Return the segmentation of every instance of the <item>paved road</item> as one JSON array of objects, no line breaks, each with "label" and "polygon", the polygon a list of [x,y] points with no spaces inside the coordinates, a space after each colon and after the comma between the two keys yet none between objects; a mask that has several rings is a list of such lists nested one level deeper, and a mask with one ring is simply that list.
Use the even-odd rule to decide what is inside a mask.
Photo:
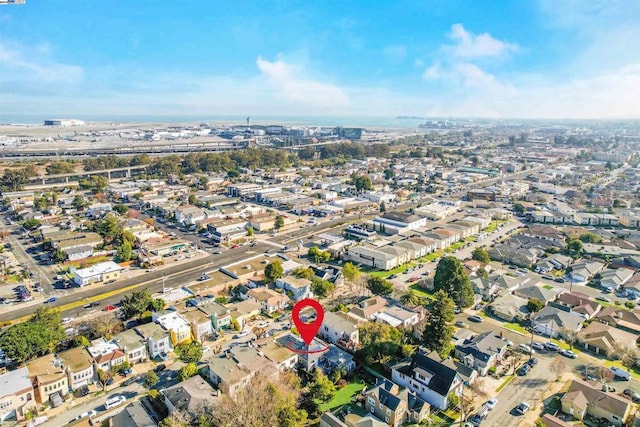
[{"label": "paved road", "polygon": [[[162,275],[170,279],[173,287],[197,280],[203,272],[213,270],[222,266],[240,261],[250,255],[255,255],[273,249],[271,245],[259,242],[254,248],[243,247],[229,250],[217,255],[211,255],[192,261],[166,267],[153,272],[147,272],[142,276],[117,281],[107,287],[103,285],[91,285],[85,288],[72,288],[67,295],[62,296],[50,306],[56,307],[93,297],[97,297],[106,292],[120,289],[145,282],[141,286],[153,293],[162,289]],[[0,321],[10,320],[27,316],[35,312],[37,305],[26,305],[22,307],[18,305],[14,309],[6,308],[4,312],[0,313]],[[121,299],[121,295],[116,295],[100,301],[102,306],[116,303]],[[82,309],[76,308],[69,311],[62,312],[62,316],[68,315],[74,318]]]},{"label": "paved road", "polygon": [[[19,237],[24,231],[21,226],[15,225],[6,226],[5,230],[9,233],[6,239],[11,244],[13,253],[19,263],[25,265],[27,270],[34,274],[34,280],[38,280],[42,285],[45,294],[49,293],[53,291],[52,281],[53,269],[47,266],[42,266],[31,256],[26,251],[25,244]],[[5,216],[0,217],[0,221],[5,221]]]}]

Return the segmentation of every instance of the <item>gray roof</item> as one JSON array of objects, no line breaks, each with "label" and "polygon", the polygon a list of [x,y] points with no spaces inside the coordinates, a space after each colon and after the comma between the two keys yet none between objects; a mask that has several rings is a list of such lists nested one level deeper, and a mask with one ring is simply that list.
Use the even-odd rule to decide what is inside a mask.
[{"label": "gray roof", "polygon": [[418,221],[421,219],[419,216],[403,212],[394,211],[396,212],[385,212],[381,217],[381,218],[394,221],[401,222],[406,224]]},{"label": "gray roof", "polygon": [[337,314],[329,311],[327,311],[324,316],[323,323],[336,330],[346,332],[347,334],[351,334],[357,330],[356,324]]},{"label": "gray roof", "polygon": [[130,329],[113,336],[116,341],[123,349],[130,350],[136,349],[144,346],[143,338],[134,330]]},{"label": "gray roof", "polygon": [[10,396],[27,389],[32,389],[32,384],[29,377],[29,373],[27,367],[23,367],[0,375],[0,398],[6,396]]},{"label": "gray roof", "polygon": [[492,355],[500,352],[506,346],[506,342],[498,337],[496,337],[494,331],[489,331],[478,335],[467,341],[463,344],[456,347],[458,350],[466,354],[471,354],[476,359],[484,361],[488,361]]},{"label": "gray roof", "polygon": [[146,411],[140,401],[135,401],[126,406],[122,411],[112,417],[112,425],[120,427],[157,427],[157,425]]},{"label": "gray roof", "polygon": [[196,375],[169,388],[164,391],[164,396],[178,409],[193,413],[199,409],[213,403],[214,398],[218,397],[218,392],[206,381],[198,375]]}]

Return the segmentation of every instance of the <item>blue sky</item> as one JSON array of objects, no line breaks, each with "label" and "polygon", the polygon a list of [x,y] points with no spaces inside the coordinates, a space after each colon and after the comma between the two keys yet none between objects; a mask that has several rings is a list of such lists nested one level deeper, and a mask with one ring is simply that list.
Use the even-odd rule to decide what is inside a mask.
[{"label": "blue sky", "polygon": [[400,115],[547,118],[579,118],[640,117],[640,7],[624,0],[458,1],[454,0],[334,1],[149,1],[27,0],[26,5],[0,6],[0,113],[129,115],[170,115],[391,116]]}]

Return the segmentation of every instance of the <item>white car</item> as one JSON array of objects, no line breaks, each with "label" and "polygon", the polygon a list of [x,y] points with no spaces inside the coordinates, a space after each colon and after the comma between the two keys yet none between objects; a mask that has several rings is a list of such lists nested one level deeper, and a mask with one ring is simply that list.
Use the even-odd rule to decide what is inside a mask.
[{"label": "white car", "polygon": [[250,332],[245,330],[238,333],[233,337],[236,338],[241,338],[247,336],[249,333]]},{"label": "white car", "polygon": [[73,320],[72,318],[66,317],[64,318],[62,318],[61,321],[62,324],[67,324],[72,322]]},{"label": "white car", "polygon": [[211,351],[211,347],[207,346],[203,346],[202,351],[204,352],[202,353],[206,353],[210,351]]},{"label": "white car", "polygon": [[86,412],[81,413],[77,418],[76,416],[76,420],[79,420],[85,418],[90,418],[96,416],[97,412],[95,410],[91,410]]},{"label": "white car", "polygon": [[496,398],[492,398],[488,400],[485,405],[490,410],[494,409],[497,403],[498,403],[498,399]]},{"label": "white car", "polygon": [[570,350],[562,350],[558,353],[564,356],[570,358],[575,359],[577,358],[577,354]]},{"label": "white car", "polygon": [[127,398],[124,396],[120,395],[109,398],[106,402],[105,405],[105,409],[109,409],[113,407],[117,406],[126,402]]},{"label": "white car", "polygon": [[257,326],[261,328],[265,328],[269,326],[270,323],[267,321],[263,321],[259,323],[258,324]]}]

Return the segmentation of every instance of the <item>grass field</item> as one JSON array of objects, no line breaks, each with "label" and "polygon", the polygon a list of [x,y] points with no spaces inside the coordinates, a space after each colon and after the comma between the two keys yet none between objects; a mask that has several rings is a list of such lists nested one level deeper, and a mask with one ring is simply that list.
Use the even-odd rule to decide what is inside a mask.
[{"label": "grass field", "polygon": [[515,375],[511,375],[505,379],[501,385],[496,388],[495,393],[497,393],[503,389],[507,385],[515,378]]},{"label": "grass field", "polygon": [[365,385],[358,377],[352,382],[348,384],[348,385],[337,391],[337,392],[333,399],[326,403],[320,405],[319,407],[322,412],[329,410],[333,410],[339,407],[350,403],[352,398],[356,395],[361,392]]},{"label": "grass field", "polygon": [[409,289],[413,290],[416,294],[422,298],[433,300],[434,299],[433,295],[424,289],[422,288],[417,284],[413,284],[409,286]]},{"label": "grass field", "polygon": [[412,263],[405,264],[392,270],[386,271],[374,271],[368,274],[371,276],[376,277],[386,278],[394,274],[398,274],[403,272],[408,268],[412,268],[417,265],[415,262],[410,262]]},{"label": "grass field", "polygon": [[507,329],[526,335],[530,334],[529,333],[524,327],[516,323],[504,323],[503,326]]}]

